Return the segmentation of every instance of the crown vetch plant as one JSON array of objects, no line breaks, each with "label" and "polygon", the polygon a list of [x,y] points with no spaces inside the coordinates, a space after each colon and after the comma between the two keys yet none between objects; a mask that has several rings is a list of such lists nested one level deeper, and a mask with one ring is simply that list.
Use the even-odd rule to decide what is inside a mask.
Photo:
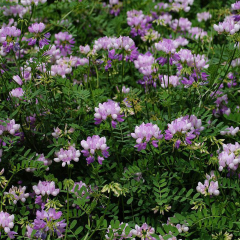
[{"label": "crown vetch plant", "polygon": [[50,240],[56,239],[109,240],[127,239],[138,240],[240,239],[240,199],[239,195],[240,163],[240,57],[240,1],[232,0],[225,1],[217,0],[202,1],[198,0],[91,0],[64,0],[60,1],[32,0],[2,0],[0,4],[0,218],[0,239],[27,239]]}]

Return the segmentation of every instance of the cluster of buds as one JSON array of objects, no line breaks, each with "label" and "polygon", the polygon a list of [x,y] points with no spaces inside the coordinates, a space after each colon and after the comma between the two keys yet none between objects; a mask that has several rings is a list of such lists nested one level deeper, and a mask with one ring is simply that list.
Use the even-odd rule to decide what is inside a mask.
[{"label": "cluster of buds", "polygon": [[71,127],[68,131],[67,129],[67,125],[65,125],[65,129],[64,132],[60,129],[57,127],[58,128],[54,128],[54,132],[52,134],[53,137],[57,139],[58,138],[63,136],[64,135],[70,134],[74,132],[75,130],[75,129]]}]

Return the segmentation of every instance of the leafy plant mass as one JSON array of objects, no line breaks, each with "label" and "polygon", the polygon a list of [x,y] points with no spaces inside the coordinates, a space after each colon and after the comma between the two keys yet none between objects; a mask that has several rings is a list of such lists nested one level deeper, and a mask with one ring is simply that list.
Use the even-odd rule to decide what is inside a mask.
[{"label": "leafy plant mass", "polygon": [[140,240],[229,240],[240,239],[240,48],[240,1],[231,0],[60,0],[2,0],[0,4],[0,216],[0,239],[70,240],[120,240],[125,239]]}]

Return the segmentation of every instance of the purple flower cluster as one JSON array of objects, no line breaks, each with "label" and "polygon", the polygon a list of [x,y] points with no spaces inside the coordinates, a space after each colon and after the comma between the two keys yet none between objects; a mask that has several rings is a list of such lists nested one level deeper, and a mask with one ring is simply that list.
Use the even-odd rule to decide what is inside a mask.
[{"label": "purple flower cluster", "polygon": [[71,162],[72,161],[78,162],[79,160],[80,155],[81,155],[80,151],[75,149],[75,147],[71,146],[69,146],[68,149],[64,150],[62,147],[60,150],[61,151],[55,152],[56,158],[54,158],[54,161],[57,162],[62,162],[62,167],[65,167],[67,163],[68,166]]},{"label": "purple flower cluster", "polygon": [[122,2],[121,2],[118,0],[109,0],[110,14],[115,15],[113,16],[118,16],[120,14],[120,10],[122,6]]},{"label": "purple flower cluster", "polygon": [[23,17],[30,9],[30,7],[24,7],[20,5],[12,5],[10,6],[6,6],[0,7],[1,10],[3,10],[3,15],[6,16],[12,16],[16,17],[19,16],[19,18],[23,18]]},{"label": "purple flower cluster", "polygon": [[183,31],[181,32],[189,31],[191,27],[192,23],[186,18],[182,18],[182,17],[179,19],[174,19],[171,23],[171,28],[176,31]]},{"label": "purple flower cluster", "polygon": [[23,89],[21,88],[17,88],[12,90],[9,92],[9,94],[11,97],[15,97],[21,99],[23,97],[24,93]]},{"label": "purple flower cluster", "polygon": [[156,62],[153,56],[150,52],[148,52],[144,54],[140,54],[136,60],[134,61],[135,69],[136,67],[139,71],[141,73],[146,76],[148,76],[150,75],[155,71],[153,67],[153,64]]},{"label": "purple flower cluster", "polygon": [[55,65],[51,65],[51,70],[50,74],[53,76],[59,75],[60,76],[63,78],[66,78],[66,75],[71,73],[72,72],[72,68],[81,65],[89,64],[89,60],[86,58],[80,58],[72,56],[68,57],[64,57],[56,60],[56,64]]},{"label": "purple flower cluster", "polygon": [[240,1],[236,1],[238,2],[232,4],[231,6],[232,10],[238,11],[239,9],[240,11]]},{"label": "purple flower cluster", "polygon": [[198,40],[198,39],[202,39],[207,36],[208,36],[207,32],[205,31],[201,28],[198,27],[194,27],[190,29],[189,32],[190,33],[192,38]]},{"label": "purple flower cluster", "polygon": [[195,0],[169,0],[170,4],[171,2],[170,8],[172,11],[179,12],[181,10],[186,11],[184,12],[189,12],[191,4],[192,5],[194,1]]},{"label": "purple flower cluster", "polygon": [[219,34],[224,33],[226,33],[232,35],[239,31],[240,27],[240,23],[236,23],[233,18],[228,18],[223,21],[225,22],[219,22],[219,24],[218,25],[214,24],[213,28],[215,28],[213,29],[219,33]]},{"label": "purple flower cluster", "polygon": [[197,13],[197,16],[198,22],[206,21],[212,18],[212,15],[208,12],[204,12],[200,13]]},{"label": "purple flower cluster", "polygon": [[15,50],[19,48],[19,45],[17,41],[17,36],[18,38],[21,34],[21,30],[16,28],[17,27],[14,26],[10,27],[4,27],[0,29],[0,43],[1,43],[3,47],[3,51],[7,53],[9,53],[11,49]]},{"label": "purple flower cluster", "polygon": [[240,162],[240,144],[237,142],[234,143],[236,144],[223,144],[223,151],[219,153],[218,157],[219,163],[219,171],[221,171],[227,166],[232,170],[236,171],[238,167]]},{"label": "purple flower cluster", "polygon": [[128,24],[131,28],[131,35],[134,37],[138,36],[143,36],[145,35],[147,30],[151,28],[151,21],[153,20],[151,16],[145,16],[142,11],[133,10],[127,12],[127,22]]},{"label": "purple flower cluster", "polygon": [[220,132],[221,135],[236,136],[236,135],[239,131],[239,127],[234,128],[233,126],[230,127],[225,129],[225,130]]},{"label": "purple flower cluster", "polygon": [[209,64],[207,64],[207,60],[205,56],[203,55],[197,54],[192,54],[191,50],[186,49],[182,49],[178,51],[177,54],[179,58],[179,62],[181,63],[178,67],[178,69],[181,69],[181,64],[186,65],[190,67],[194,68],[199,71],[201,70],[209,67]]},{"label": "purple flower cluster", "polygon": [[6,132],[7,132],[12,135],[14,135],[20,128],[20,124],[16,124],[14,119],[10,120],[7,120],[7,122],[5,121],[0,120],[0,135],[2,135]]},{"label": "purple flower cluster", "polygon": [[81,142],[81,146],[85,149],[81,151],[86,158],[87,162],[87,164],[90,164],[94,162],[95,160],[95,154],[97,155],[98,163],[101,165],[104,159],[109,157],[108,149],[110,148],[106,145],[106,139],[105,137],[101,137],[97,135],[95,135],[91,137],[86,138],[88,139],[86,140],[82,140]]},{"label": "purple flower cluster", "polygon": [[14,227],[14,215],[10,215],[9,213],[1,211],[0,214],[0,227],[3,228],[4,232],[7,234],[10,239],[13,239],[15,234],[18,234],[15,232],[10,230]]},{"label": "purple flower cluster", "polygon": [[197,119],[197,117],[193,115],[190,116],[186,115],[188,116],[181,117],[176,119],[169,124],[168,125],[168,129],[164,132],[166,132],[165,136],[165,140],[171,140],[175,137],[175,147],[179,149],[180,144],[187,145],[192,144],[192,140],[196,138],[196,136],[200,134],[200,131],[204,130],[204,128],[202,125],[201,119]]},{"label": "purple flower cluster", "polygon": [[231,109],[227,107],[228,101],[228,97],[226,93],[225,95],[222,91],[218,91],[214,93],[211,93],[211,97],[216,98],[216,101],[214,103],[216,104],[216,108],[214,110],[213,108],[213,113],[215,117],[220,117],[218,116],[224,114],[229,115],[231,113]]},{"label": "purple flower cluster", "polygon": [[151,236],[151,235],[155,233],[155,229],[147,224],[148,223],[143,223],[141,227],[137,225],[135,225],[135,229],[131,230],[131,233],[132,235],[137,237],[141,239],[146,239],[155,240],[155,238]]},{"label": "purple flower cluster", "polygon": [[32,46],[36,44],[37,40],[39,42],[39,46],[40,48],[44,47],[44,46],[49,44],[50,41],[47,39],[50,37],[50,33],[47,33],[43,35],[41,34],[45,28],[45,24],[41,23],[35,23],[28,27],[29,32],[34,34],[34,37],[25,40],[29,42],[28,45]]},{"label": "purple flower cluster", "polygon": [[36,218],[33,223],[32,225],[28,225],[27,227],[27,231],[26,236],[31,239],[32,239],[32,233],[34,229],[37,232],[33,235],[38,239],[46,239],[48,235],[50,236],[54,236],[58,238],[62,238],[65,231],[66,224],[67,225],[64,220],[60,220],[62,213],[61,211],[57,212],[54,208],[51,208],[47,211],[43,210],[39,211],[39,209],[36,213]]},{"label": "purple flower cluster", "polygon": [[169,81],[169,85],[175,87],[179,85],[180,85],[179,77],[177,76],[170,76],[168,77],[167,75],[163,75],[165,76],[162,76],[161,81],[161,86],[162,88],[166,88],[168,87],[168,83]]},{"label": "purple flower cluster", "polygon": [[116,121],[121,122],[123,122],[124,121],[123,116],[125,115],[121,115],[121,109],[118,103],[115,102],[111,100],[108,100],[108,101],[101,104],[100,102],[98,107],[95,107],[95,112],[94,116],[95,124],[99,124],[103,121],[107,120],[108,116],[110,118],[113,129],[114,128],[116,127],[117,123]]},{"label": "purple flower cluster", "polygon": [[210,175],[206,174],[206,178],[207,178],[204,182],[204,184],[203,184],[200,182],[198,182],[198,187],[197,185],[196,190],[205,196],[209,195],[212,196],[218,196],[220,193],[218,189],[218,181],[216,181],[216,178],[214,174],[214,171],[211,171]]},{"label": "purple flower cluster", "polygon": [[130,37],[126,36],[122,36],[118,38],[114,37],[107,37],[107,36],[98,39],[94,41],[93,50],[92,50],[94,54],[99,51],[103,49],[104,50],[119,49],[123,49],[127,52],[130,52],[134,50],[135,48],[135,44],[133,40]]},{"label": "purple flower cluster", "polygon": [[130,134],[132,135],[131,136],[136,139],[137,146],[136,144],[135,147],[139,149],[137,150],[140,151],[144,149],[146,149],[147,143],[151,141],[151,142],[154,147],[158,147],[159,138],[160,140],[163,136],[160,131],[158,126],[156,124],[154,125],[151,123],[143,123],[139,126],[136,126],[135,128],[135,132]]},{"label": "purple flower cluster", "polygon": [[55,43],[56,47],[60,49],[62,57],[63,56],[67,56],[67,55],[72,53],[72,47],[73,47],[75,42],[73,36],[67,32],[60,32],[57,34],[55,34],[55,39],[56,39],[54,43]]},{"label": "purple flower cluster", "polygon": [[177,42],[171,39],[166,39],[164,38],[163,40],[157,43],[155,43],[155,47],[158,51],[162,51],[167,54],[174,54],[179,45]]}]

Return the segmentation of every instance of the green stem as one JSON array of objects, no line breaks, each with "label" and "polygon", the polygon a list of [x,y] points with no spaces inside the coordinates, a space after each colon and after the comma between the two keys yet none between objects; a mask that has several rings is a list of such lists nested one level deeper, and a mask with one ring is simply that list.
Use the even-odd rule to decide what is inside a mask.
[{"label": "green stem", "polygon": [[107,206],[105,209],[103,217],[99,223],[96,227],[93,232],[93,233],[89,236],[90,237],[85,240],[89,240],[93,239],[91,238],[101,225],[105,217],[109,204],[110,204],[111,192],[110,192],[108,201]]},{"label": "green stem", "polygon": [[122,56],[122,76],[121,81],[120,96],[120,104],[122,101],[122,91],[123,83],[124,69],[124,51],[123,49]]},{"label": "green stem", "polygon": [[[65,236],[65,240],[67,239],[67,231],[69,224],[69,186],[67,189],[67,223],[65,233],[66,233]],[[68,180],[70,176],[69,171],[69,166],[68,169]]]},{"label": "green stem", "polygon": [[97,79],[97,88],[99,88],[99,80],[98,71],[96,65],[94,65],[96,71]]}]

